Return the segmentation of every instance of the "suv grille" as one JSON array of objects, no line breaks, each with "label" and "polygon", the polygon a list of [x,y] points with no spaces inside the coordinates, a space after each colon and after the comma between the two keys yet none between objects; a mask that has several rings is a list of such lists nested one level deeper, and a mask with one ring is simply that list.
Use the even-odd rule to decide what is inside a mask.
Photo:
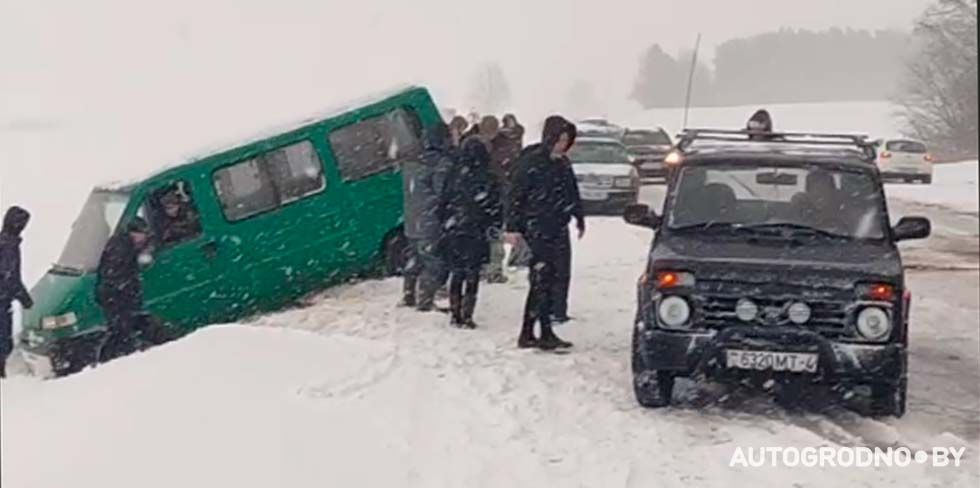
[{"label": "suv grille", "polygon": [[788,306],[794,302],[803,302],[811,308],[811,317],[807,322],[798,326],[816,331],[827,336],[836,337],[847,333],[850,311],[854,300],[836,289],[804,288],[792,285],[770,284],[762,285],[743,283],[719,282],[702,282],[698,282],[698,291],[693,298],[698,315],[698,319],[705,327],[719,329],[732,325],[745,324],[735,314],[736,303],[742,298],[751,299],[759,308],[758,318],[751,324],[774,326],[778,325],[795,326],[788,318]]}]

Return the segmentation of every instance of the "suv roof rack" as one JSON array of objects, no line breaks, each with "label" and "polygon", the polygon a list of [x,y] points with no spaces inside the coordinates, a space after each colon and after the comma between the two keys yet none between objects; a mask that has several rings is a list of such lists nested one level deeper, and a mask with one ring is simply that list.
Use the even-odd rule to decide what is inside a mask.
[{"label": "suv roof rack", "polygon": [[679,136],[677,147],[682,151],[696,141],[715,141],[739,143],[787,144],[832,146],[857,149],[864,155],[864,159],[873,162],[877,156],[874,142],[868,140],[868,136],[860,134],[816,133],[794,132],[775,132],[744,130],[732,130],[696,128],[684,129]]}]

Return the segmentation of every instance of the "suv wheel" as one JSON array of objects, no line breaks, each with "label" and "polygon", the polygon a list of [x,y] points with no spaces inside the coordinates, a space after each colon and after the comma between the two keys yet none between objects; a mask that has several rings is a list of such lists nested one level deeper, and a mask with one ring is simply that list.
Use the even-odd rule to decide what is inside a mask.
[{"label": "suv wheel", "polygon": [[870,407],[872,416],[887,416],[902,417],[906,409],[907,383],[904,379],[898,385],[882,384],[873,384],[871,387],[871,400]]},{"label": "suv wheel", "polygon": [[670,405],[674,386],[674,377],[669,372],[653,370],[646,368],[639,350],[639,336],[634,326],[632,343],[631,366],[632,370],[634,394],[639,404],[647,408],[658,408]]}]

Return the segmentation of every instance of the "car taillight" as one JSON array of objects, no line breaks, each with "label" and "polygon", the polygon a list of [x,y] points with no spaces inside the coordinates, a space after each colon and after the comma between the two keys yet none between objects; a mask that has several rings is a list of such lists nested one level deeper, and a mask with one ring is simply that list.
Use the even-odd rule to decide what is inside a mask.
[{"label": "car taillight", "polygon": [[859,286],[858,291],[861,298],[869,300],[890,302],[895,300],[895,289],[893,285],[886,283],[867,283]]},{"label": "car taillight", "polygon": [[932,155],[927,153],[927,154],[924,155],[923,160],[927,162],[933,162],[934,159]]},{"label": "car taillight", "polygon": [[892,155],[891,153],[887,151],[883,151],[880,155],[880,158],[883,159],[889,159]]}]

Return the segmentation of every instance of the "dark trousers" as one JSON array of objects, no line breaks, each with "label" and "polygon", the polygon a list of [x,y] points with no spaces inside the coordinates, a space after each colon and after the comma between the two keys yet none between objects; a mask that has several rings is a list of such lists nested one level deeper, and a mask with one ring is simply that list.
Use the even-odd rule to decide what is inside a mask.
[{"label": "dark trousers", "polygon": [[557,240],[554,249],[554,279],[552,283],[552,314],[556,317],[567,317],[568,311],[568,297],[570,288],[571,272],[571,239],[567,229]]},{"label": "dark trousers", "polygon": [[408,254],[404,271],[403,300],[408,305],[416,305],[420,307],[433,307],[436,291],[445,284],[447,277],[445,266],[437,251],[437,241],[429,239],[411,239],[406,249]]},{"label": "dark trousers", "polygon": [[146,316],[137,310],[108,309],[104,311],[107,322],[108,330],[99,355],[99,362],[106,362],[132,353],[142,349],[141,341],[138,335],[145,329]]},{"label": "dark trousers", "polygon": [[530,289],[526,300],[521,335],[524,338],[532,337],[535,323],[540,323],[542,338],[552,334],[551,324],[554,311],[555,296],[560,287],[556,285],[558,264],[557,259],[560,253],[561,239],[554,237],[549,238],[532,238],[527,241],[531,251],[531,259],[529,265],[529,271]]},{"label": "dark trousers", "polygon": [[478,294],[480,278],[480,267],[472,267],[468,268],[455,268],[451,270],[449,281],[450,308],[453,322],[457,324],[466,324],[472,321]]},{"label": "dark trousers", "polygon": [[13,322],[11,302],[5,300],[0,302],[0,377],[5,377],[5,369],[6,361],[13,348],[13,335],[12,326]]}]

